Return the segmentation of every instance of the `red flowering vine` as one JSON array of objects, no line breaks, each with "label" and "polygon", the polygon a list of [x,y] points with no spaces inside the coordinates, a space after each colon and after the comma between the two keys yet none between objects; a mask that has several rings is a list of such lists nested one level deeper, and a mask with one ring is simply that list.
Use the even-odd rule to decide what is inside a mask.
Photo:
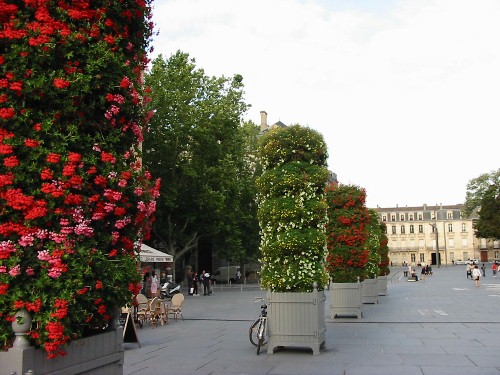
[{"label": "red flowering vine", "polygon": [[335,283],[345,283],[356,282],[359,276],[361,282],[365,277],[365,267],[369,259],[369,251],[366,246],[366,242],[369,234],[367,229],[367,225],[370,219],[369,212],[365,205],[366,194],[365,190],[353,185],[345,185],[334,183],[330,183],[326,189],[326,198],[328,206],[327,242],[328,252],[327,260],[329,273]]},{"label": "red flowering vine", "polygon": [[139,145],[149,117],[142,106],[149,99],[144,95],[142,75],[147,63],[147,50],[152,32],[150,0],[19,0],[0,0],[0,340],[8,344],[13,338],[10,324],[16,309],[24,308],[32,314],[33,322],[29,335],[33,344],[45,349],[49,357],[64,355],[64,347],[71,339],[83,336],[88,328],[105,329],[116,309],[131,301],[139,286],[135,251],[148,234],[152,222],[159,185],[141,165]]}]

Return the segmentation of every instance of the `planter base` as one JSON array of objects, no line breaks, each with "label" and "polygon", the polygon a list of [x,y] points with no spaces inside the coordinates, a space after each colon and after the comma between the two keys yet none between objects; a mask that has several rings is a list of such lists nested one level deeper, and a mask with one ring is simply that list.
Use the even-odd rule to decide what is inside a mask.
[{"label": "planter base", "polygon": [[268,307],[269,337],[269,341],[267,345],[267,354],[273,354],[276,348],[285,347],[299,347],[310,348],[314,355],[320,354],[320,350],[325,344],[326,335],[325,312],[325,296],[324,291],[314,291],[310,293],[284,293],[268,292],[267,297]]},{"label": "planter base", "polygon": [[124,354],[122,345],[123,341],[121,328],[74,341],[66,348],[67,356],[51,359],[47,359],[47,354],[43,350],[30,347],[24,349],[12,348],[5,352],[0,352],[1,374],[25,374],[31,371],[37,375],[93,374],[108,375],[123,375],[123,366]]},{"label": "planter base", "polygon": [[387,294],[387,289],[388,277],[386,276],[379,276],[377,277],[378,285],[378,295],[381,296],[386,296]]},{"label": "planter base", "polygon": [[362,285],[362,300],[363,304],[377,304],[378,302],[378,283],[377,278],[373,278],[375,279],[366,279],[361,283]]},{"label": "planter base", "polygon": [[357,283],[331,283],[330,288],[331,303],[330,310],[331,318],[332,320],[339,317],[357,317],[359,320],[362,316],[362,308],[361,285],[358,281]]}]

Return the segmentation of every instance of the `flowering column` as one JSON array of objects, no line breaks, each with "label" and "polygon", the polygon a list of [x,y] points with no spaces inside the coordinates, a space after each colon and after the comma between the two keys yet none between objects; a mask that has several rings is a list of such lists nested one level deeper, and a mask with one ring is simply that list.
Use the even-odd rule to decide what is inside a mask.
[{"label": "flowering column", "polygon": [[259,203],[258,216],[261,229],[261,262],[262,266],[261,277],[262,286],[274,292],[312,292],[314,281],[321,288],[327,284],[328,278],[325,267],[326,247],[325,227],[326,221],[326,204],[324,198],[324,189],[328,173],[326,166],[327,154],[323,138],[317,131],[297,125],[284,128],[275,128],[266,133],[261,140],[259,155],[263,168],[263,172],[257,183],[259,191],[258,199]]},{"label": "flowering column", "polygon": [[29,336],[32,344],[44,348],[50,358],[64,354],[64,345],[72,339],[81,337],[91,330],[102,330],[110,325],[111,315],[140,290],[134,250],[148,235],[159,187],[150,174],[141,168],[139,144],[149,115],[141,107],[147,99],[143,94],[142,73],[147,63],[147,49],[151,32],[149,0],[116,1],[106,0],[53,1],[45,0],[0,0],[0,301],[0,339],[8,345],[12,339],[11,323],[17,310],[25,309],[34,316]]}]

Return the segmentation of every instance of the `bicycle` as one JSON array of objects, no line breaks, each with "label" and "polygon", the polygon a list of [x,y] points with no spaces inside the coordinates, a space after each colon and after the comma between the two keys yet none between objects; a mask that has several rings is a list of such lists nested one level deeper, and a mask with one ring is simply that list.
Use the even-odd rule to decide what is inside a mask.
[{"label": "bicycle", "polygon": [[[263,304],[261,307],[261,311],[259,317],[254,321],[250,327],[249,331],[249,335],[250,341],[253,345],[257,347],[257,355],[259,355],[261,347],[267,344],[268,340],[267,321],[267,304]],[[266,300],[261,297],[255,297],[255,302],[264,301]]]}]

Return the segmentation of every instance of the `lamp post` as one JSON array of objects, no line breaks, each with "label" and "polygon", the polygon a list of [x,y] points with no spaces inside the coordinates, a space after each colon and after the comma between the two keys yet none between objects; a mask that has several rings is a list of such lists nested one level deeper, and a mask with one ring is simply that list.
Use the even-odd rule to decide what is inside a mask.
[{"label": "lamp post", "polygon": [[440,268],[440,259],[439,244],[438,239],[439,239],[437,222],[435,223],[429,223],[429,224],[433,229],[435,233],[436,249],[436,260],[438,268]]}]

